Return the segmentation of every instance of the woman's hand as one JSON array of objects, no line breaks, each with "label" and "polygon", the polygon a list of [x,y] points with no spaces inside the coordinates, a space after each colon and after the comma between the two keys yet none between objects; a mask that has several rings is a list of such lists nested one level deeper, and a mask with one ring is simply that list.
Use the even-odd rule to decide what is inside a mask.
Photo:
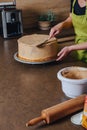
[{"label": "woman's hand", "polygon": [[60,33],[63,28],[70,28],[72,25],[72,20],[71,13],[70,13],[68,18],[65,20],[59,23],[53,27],[51,29],[49,35],[49,39],[55,36]]},{"label": "woman's hand", "polygon": [[71,52],[77,50],[87,50],[87,42],[85,42],[83,43],[77,44],[69,46],[66,46],[62,49],[61,50],[57,55],[59,57],[55,60],[58,61],[63,59]]},{"label": "woman's hand", "polygon": [[63,27],[63,25],[64,24],[60,23],[51,28],[49,35],[49,39],[57,35],[58,34],[59,34]]},{"label": "woman's hand", "polygon": [[68,46],[64,47],[57,55],[59,57],[55,60],[58,61],[64,59],[71,51],[71,50],[70,46]]}]

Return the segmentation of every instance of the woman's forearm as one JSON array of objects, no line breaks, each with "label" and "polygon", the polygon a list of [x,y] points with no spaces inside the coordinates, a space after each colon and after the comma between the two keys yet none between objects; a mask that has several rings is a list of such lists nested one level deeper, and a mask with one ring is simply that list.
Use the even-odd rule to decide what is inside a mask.
[{"label": "woman's forearm", "polygon": [[78,50],[84,50],[85,49],[86,51],[87,47],[87,42],[84,43],[78,44],[77,44],[69,46],[69,50],[71,51]]},{"label": "woman's forearm", "polygon": [[68,18],[64,21],[62,23],[62,28],[67,28],[72,27],[72,20],[71,13]]}]

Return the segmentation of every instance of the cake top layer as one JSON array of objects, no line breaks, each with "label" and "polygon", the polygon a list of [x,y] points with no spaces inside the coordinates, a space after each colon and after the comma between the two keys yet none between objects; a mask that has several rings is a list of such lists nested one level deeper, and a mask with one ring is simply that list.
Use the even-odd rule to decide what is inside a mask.
[{"label": "cake top layer", "polygon": [[[36,46],[40,44],[46,40],[48,39],[49,35],[41,34],[34,34],[30,35],[27,35],[22,37],[18,39],[18,42],[23,44],[27,44],[31,46]],[[50,42],[56,40],[55,36],[54,38],[52,38],[48,41]]]}]

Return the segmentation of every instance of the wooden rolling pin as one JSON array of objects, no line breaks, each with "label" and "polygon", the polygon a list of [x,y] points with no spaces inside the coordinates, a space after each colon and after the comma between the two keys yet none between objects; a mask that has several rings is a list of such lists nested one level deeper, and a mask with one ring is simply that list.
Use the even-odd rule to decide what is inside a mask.
[{"label": "wooden rolling pin", "polygon": [[42,110],[41,115],[40,117],[35,118],[31,120],[26,123],[26,126],[31,126],[36,124],[42,121],[45,121],[46,124],[52,123],[53,122],[66,116],[75,112],[83,109],[84,105],[85,97],[87,95],[84,94],[82,95],[72,99],[70,99],[66,101],[51,107],[46,109]]}]

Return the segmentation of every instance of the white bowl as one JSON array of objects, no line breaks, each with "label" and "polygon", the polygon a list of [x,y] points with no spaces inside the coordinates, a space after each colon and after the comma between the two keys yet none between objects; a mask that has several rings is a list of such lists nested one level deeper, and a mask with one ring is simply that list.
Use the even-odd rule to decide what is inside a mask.
[{"label": "white bowl", "polygon": [[[72,67],[73,71],[74,70],[74,66],[70,67],[67,67],[60,70],[59,71],[57,74],[57,78],[61,81],[62,89],[62,90],[66,96],[71,97],[69,98],[74,98],[80,95],[85,93],[86,95],[87,93],[87,77],[79,79],[67,78],[66,77],[62,75],[62,72],[66,71],[70,71]],[[78,70],[83,71],[84,71],[84,72],[87,76],[87,68],[81,67],[77,67]],[[75,67],[76,69],[76,66]],[[76,73],[77,75],[77,72]]]}]

